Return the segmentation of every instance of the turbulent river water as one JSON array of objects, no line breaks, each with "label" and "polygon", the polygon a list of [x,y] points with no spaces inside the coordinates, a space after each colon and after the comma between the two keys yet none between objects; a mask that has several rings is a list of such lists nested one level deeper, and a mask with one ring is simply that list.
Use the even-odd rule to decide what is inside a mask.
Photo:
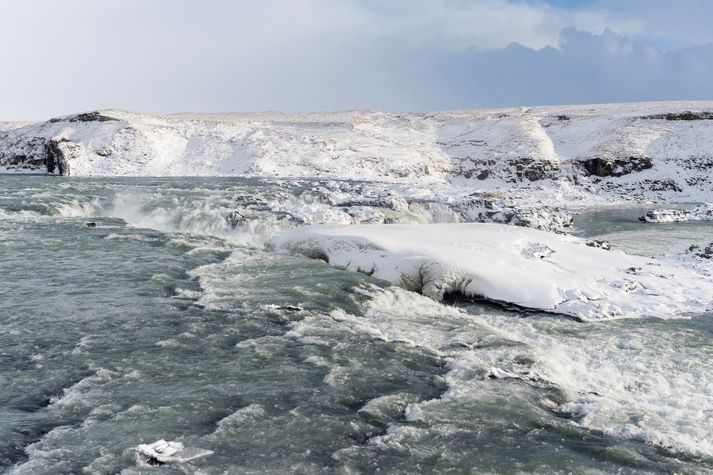
[{"label": "turbulent river water", "polygon": [[[262,244],[269,235],[298,222],[345,221],[339,210],[304,199],[320,183],[231,179],[67,179],[39,176],[0,176],[0,471],[25,474],[120,473],[713,473],[713,314],[683,319],[648,318],[583,323],[564,317],[511,310],[482,303],[456,301],[441,304],[362,275],[334,269],[319,261],[267,252]],[[575,233],[607,239],[617,248],[646,255],[683,251],[691,242],[709,242],[713,226],[707,223],[639,224],[639,209],[589,211],[578,218]],[[152,465],[133,448],[160,439],[182,442],[185,447],[214,452],[189,462]],[[411,213],[394,219],[417,221],[434,218]],[[238,222],[224,219],[237,209],[241,213]]]}]

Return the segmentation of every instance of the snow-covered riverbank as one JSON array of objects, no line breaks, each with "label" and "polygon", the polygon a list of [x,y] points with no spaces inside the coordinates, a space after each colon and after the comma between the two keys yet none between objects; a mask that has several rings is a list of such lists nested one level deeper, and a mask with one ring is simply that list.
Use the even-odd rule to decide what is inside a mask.
[{"label": "snow-covered riverbank", "polygon": [[354,112],[299,114],[266,113],[214,115],[155,115],[116,111],[84,113],[32,124],[10,123],[0,124],[0,170],[7,172],[49,172],[82,176],[268,176],[377,181],[421,186],[516,193],[547,204],[614,201],[706,202],[713,190],[709,175],[713,160],[713,111],[712,102],[666,102],[654,103],[546,107],[403,114],[376,112]]}]

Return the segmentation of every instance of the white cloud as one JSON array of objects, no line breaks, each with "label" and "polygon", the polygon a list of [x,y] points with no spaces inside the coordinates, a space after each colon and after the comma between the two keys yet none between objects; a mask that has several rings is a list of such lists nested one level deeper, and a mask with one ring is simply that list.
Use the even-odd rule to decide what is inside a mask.
[{"label": "white cloud", "polygon": [[710,19],[713,15],[713,2],[706,0],[596,0],[591,7],[598,10],[616,11],[619,19],[631,19],[640,26],[633,31],[613,29],[620,33],[626,33],[641,41],[652,42],[663,48],[669,49],[674,48],[686,47],[713,42],[713,30],[710,26]]},{"label": "white cloud", "polygon": [[[601,0],[586,8],[558,9],[538,1],[472,0],[262,0],[258,1],[190,0],[1,0],[0,11],[0,63],[0,119],[40,118],[87,109],[114,107],[149,111],[308,110],[367,108],[408,110],[551,101],[560,93],[560,102],[615,97],[638,99],[643,94],[610,81],[611,75],[639,74],[626,63],[662,68],[671,67],[674,56],[682,75],[710,71],[711,58],[705,49],[667,56],[661,48],[641,46],[608,32],[588,43],[561,30],[570,27],[600,35],[607,29],[640,39],[652,36],[651,24],[663,25],[662,15],[637,16],[635,9],[616,10],[616,2]],[[645,96],[653,99],[674,94],[704,94],[692,75],[686,89],[660,89]],[[600,65],[591,72],[602,84],[587,84],[594,80],[580,77],[572,51],[577,51],[585,65]],[[579,81],[586,89],[576,94],[570,85]],[[509,72],[516,71],[524,78],[513,80]],[[621,90],[604,91],[603,83]],[[551,78],[553,71],[569,76]],[[618,69],[604,67],[614,61]],[[647,83],[640,90],[653,91]],[[506,47],[513,42],[525,47]],[[499,70],[497,77],[487,71]],[[553,84],[564,84],[560,91]],[[483,63],[485,57],[495,65]]]}]

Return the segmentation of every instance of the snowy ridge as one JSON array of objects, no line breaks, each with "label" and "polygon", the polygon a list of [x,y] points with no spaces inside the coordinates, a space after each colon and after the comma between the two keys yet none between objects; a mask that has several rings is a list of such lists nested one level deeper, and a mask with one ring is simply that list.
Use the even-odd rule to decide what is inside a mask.
[{"label": "snowy ridge", "polygon": [[469,223],[460,224],[319,226],[298,228],[276,237],[268,245],[274,249],[321,259],[337,267],[365,273],[438,300],[449,294],[457,294],[517,305],[526,308],[560,313],[587,320],[652,316],[679,316],[711,309],[713,284],[703,271],[668,260],[655,260],[592,247],[581,239],[526,228],[495,224]]},{"label": "snowy ridge", "polygon": [[0,124],[0,172],[51,172],[81,176],[251,176],[301,177],[448,185],[491,190],[532,189],[553,201],[567,196],[581,198],[604,194],[614,199],[634,199],[664,201],[710,201],[713,184],[709,178],[713,157],[713,102],[665,102],[653,103],[545,107],[404,114],[368,112],[297,114],[274,113],[206,115],[154,115],[115,111],[90,112],[34,124],[12,123]]}]

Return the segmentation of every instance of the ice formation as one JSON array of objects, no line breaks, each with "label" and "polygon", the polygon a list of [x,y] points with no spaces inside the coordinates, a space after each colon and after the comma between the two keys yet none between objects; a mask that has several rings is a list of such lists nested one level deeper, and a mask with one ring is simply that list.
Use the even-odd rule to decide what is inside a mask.
[{"label": "ice formation", "polygon": [[674,262],[634,256],[589,246],[585,240],[526,228],[494,224],[462,224],[318,226],[298,228],[273,238],[268,246],[279,251],[296,253],[324,260],[334,266],[364,273],[439,300],[448,294],[460,294],[545,311],[561,313],[585,320],[651,316],[677,316],[708,310],[712,305],[713,283],[695,268]]}]

